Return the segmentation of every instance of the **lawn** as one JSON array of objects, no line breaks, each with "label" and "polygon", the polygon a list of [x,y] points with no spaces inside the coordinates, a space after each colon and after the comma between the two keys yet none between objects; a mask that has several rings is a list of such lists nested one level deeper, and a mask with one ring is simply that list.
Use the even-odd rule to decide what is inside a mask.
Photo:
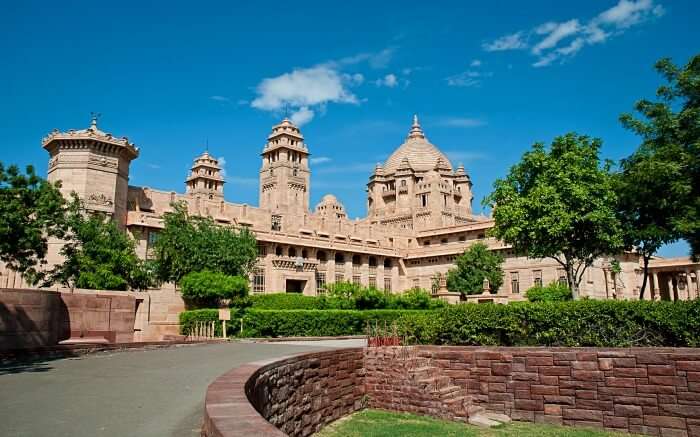
[{"label": "lawn", "polygon": [[630,434],[614,433],[594,429],[565,427],[520,422],[516,422],[488,429],[411,414],[390,412],[375,410],[364,410],[332,423],[315,436],[322,437],[394,437],[398,436],[425,437],[441,436],[480,437],[609,437],[630,437]]}]

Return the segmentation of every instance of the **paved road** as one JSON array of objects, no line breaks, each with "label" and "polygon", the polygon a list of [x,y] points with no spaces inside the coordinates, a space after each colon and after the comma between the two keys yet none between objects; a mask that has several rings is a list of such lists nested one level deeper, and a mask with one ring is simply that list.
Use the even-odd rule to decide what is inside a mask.
[{"label": "paved road", "polygon": [[199,435],[205,389],[211,381],[229,369],[243,363],[306,351],[321,350],[330,347],[347,347],[360,345],[358,340],[303,342],[297,344],[259,343],[233,343],[210,345],[194,345],[156,350],[103,353],[79,357],[37,362],[24,366],[0,366],[0,437],[41,436],[159,436],[195,437]]}]

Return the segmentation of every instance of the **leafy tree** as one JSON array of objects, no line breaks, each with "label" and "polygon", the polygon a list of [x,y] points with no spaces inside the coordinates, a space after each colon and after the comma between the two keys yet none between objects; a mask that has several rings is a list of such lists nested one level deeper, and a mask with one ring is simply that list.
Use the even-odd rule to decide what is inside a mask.
[{"label": "leafy tree", "polygon": [[45,274],[43,286],[47,286],[57,282],[67,287],[108,290],[144,289],[152,285],[152,276],[150,272],[150,266],[136,256],[134,240],[118,228],[105,214],[85,212],[79,199],[74,194],[66,216],[67,233],[63,236],[66,241],[60,252],[64,259],[63,263],[56,266]]},{"label": "leafy tree", "polygon": [[572,300],[572,295],[571,290],[564,284],[562,284],[558,282],[553,282],[546,286],[534,286],[526,291],[526,296],[529,302],[550,302]]},{"label": "leafy tree", "polygon": [[682,164],[677,161],[663,159],[659,153],[651,153],[647,148],[642,148],[621,162],[620,170],[615,179],[615,189],[618,196],[618,216],[622,227],[624,244],[627,250],[635,250],[643,259],[643,279],[638,299],[643,299],[647,283],[649,260],[664,244],[677,240],[680,236],[674,222],[676,217],[683,214],[685,206],[682,201],[686,188],[684,181]]},{"label": "leafy tree", "polygon": [[158,235],[153,251],[157,277],[164,282],[171,281],[177,283],[188,273],[208,270],[214,272],[219,272],[232,276],[247,276],[257,262],[257,244],[254,236],[248,229],[237,229],[216,224],[211,218],[188,216],[185,203],[173,204],[174,212],[164,214],[165,227]]},{"label": "leafy tree", "polygon": [[484,279],[488,279],[491,292],[497,290],[503,283],[503,272],[501,266],[504,260],[502,256],[496,252],[490,251],[486,245],[482,243],[476,243],[467,249],[464,254],[457,258],[456,263],[456,268],[449,270],[447,274],[447,287],[450,291],[454,291],[469,295],[482,293]]},{"label": "leafy tree", "polygon": [[683,68],[676,67],[667,57],[656,62],[655,68],[669,82],[656,90],[659,101],[642,100],[636,103],[635,108],[642,116],[644,120],[636,119],[630,114],[623,114],[620,119],[624,126],[641,136],[643,140],[642,145],[632,158],[638,155],[658,165],[661,190],[656,192],[655,201],[660,201],[668,206],[664,213],[671,224],[675,233],[689,242],[692,256],[700,257],[700,54],[692,57]]},{"label": "leafy tree", "polygon": [[622,247],[621,229],[616,213],[616,196],[609,163],[601,164],[599,157],[600,141],[570,133],[554,140],[548,151],[542,143],[537,143],[523,155],[521,162],[512,167],[508,176],[495,182],[493,192],[484,200],[484,204],[492,207],[495,225],[490,234],[512,245],[517,253],[533,258],[552,258],[565,269],[569,287],[575,299],[585,271],[600,255],[617,253]]},{"label": "leafy tree", "polygon": [[184,276],[180,282],[183,298],[201,306],[211,306],[218,307],[222,300],[240,300],[244,298],[248,295],[248,279],[238,276],[232,276],[217,272],[205,271],[199,272],[192,272]]},{"label": "leafy tree", "polygon": [[64,230],[64,214],[65,202],[59,190],[60,184],[52,184],[36,175],[33,166],[27,166],[25,175],[15,166],[4,167],[0,162],[0,260],[13,270],[20,272],[31,282],[36,282],[37,266],[44,265],[48,247],[47,239],[51,237],[62,237]]}]

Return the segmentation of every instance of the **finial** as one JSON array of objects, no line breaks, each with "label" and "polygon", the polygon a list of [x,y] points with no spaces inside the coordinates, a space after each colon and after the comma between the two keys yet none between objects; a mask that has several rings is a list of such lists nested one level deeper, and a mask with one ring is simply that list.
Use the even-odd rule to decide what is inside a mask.
[{"label": "finial", "polygon": [[90,113],[91,117],[91,122],[90,129],[92,130],[96,130],[97,128],[97,122],[98,118],[102,115],[100,113],[92,112]]},{"label": "finial", "polygon": [[409,132],[408,139],[419,139],[417,138],[425,139],[425,136],[423,132],[419,123],[417,114],[414,114],[413,119],[413,123],[411,128]]}]

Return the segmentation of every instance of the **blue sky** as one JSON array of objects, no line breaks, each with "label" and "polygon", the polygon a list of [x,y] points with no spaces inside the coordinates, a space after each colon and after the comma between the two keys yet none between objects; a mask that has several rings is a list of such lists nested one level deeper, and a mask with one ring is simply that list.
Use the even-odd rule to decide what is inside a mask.
[{"label": "blue sky", "polygon": [[[639,139],[619,126],[618,117],[642,97],[652,97],[660,81],[651,65],[665,55],[682,64],[698,50],[700,3],[692,1],[644,0],[603,0],[586,2],[514,1],[416,3],[410,2],[146,2],[6,2],[0,15],[0,51],[4,65],[0,70],[0,162],[34,165],[44,174],[48,157],[40,146],[41,137],[53,129],[86,128],[91,111],[101,112],[100,128],[136,142],[142,154],[132,165],[130,184],[183,191],[187,169],[208,141],[210,153],[225,159],[227,178],[226,199],[256,205],[259,154],[272,125],[280,120],[286,108],[300,124],[313,157],[311,193],[313,205],[328,191],[337,195],[353,218],[365,215],[364,185],[375,163],[382,162],[404,140],[414,112],[418,114],[428,138],[448,155],[455,166],[463,162],[474,183],[476,211],[495,178],[502,177],[532,143],[574,131],[603,139],[603,156],[615,160],[630,154]],[[664,248],[663,255],[686,255],[683,243]]]}]

